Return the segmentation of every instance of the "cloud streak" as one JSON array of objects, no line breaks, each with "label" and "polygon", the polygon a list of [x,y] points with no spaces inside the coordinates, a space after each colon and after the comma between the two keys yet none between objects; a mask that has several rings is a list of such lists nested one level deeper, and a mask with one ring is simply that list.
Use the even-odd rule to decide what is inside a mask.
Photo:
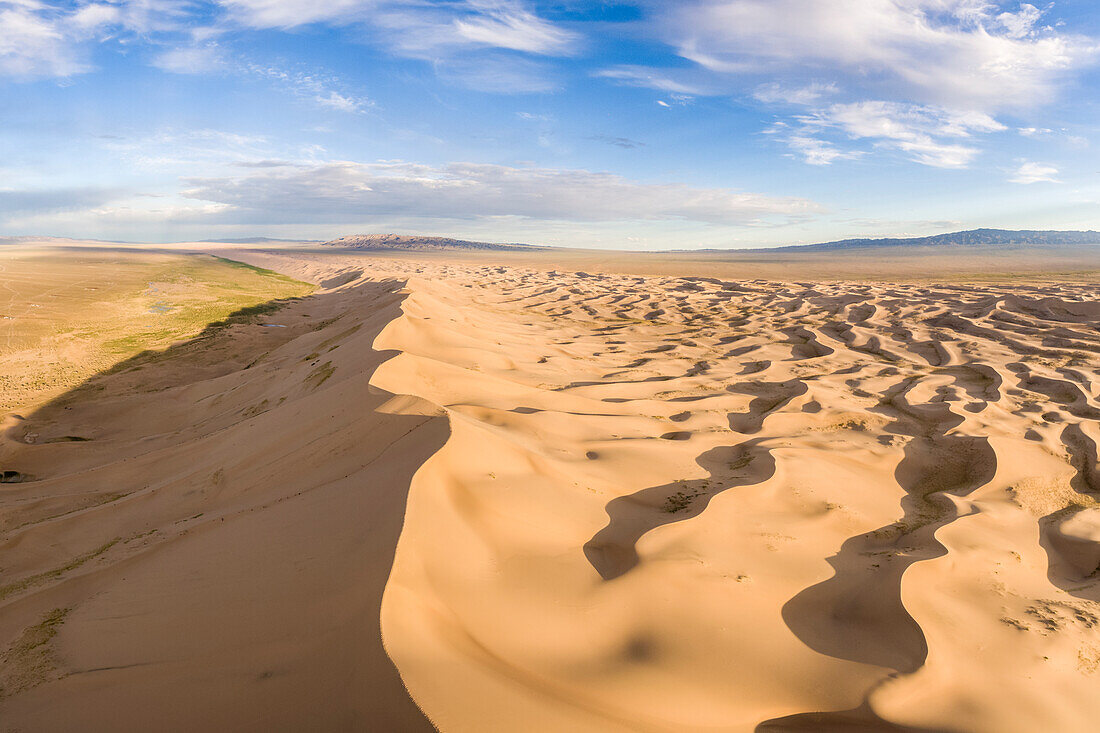
[{"label": "cloud streak", "polygon": [[470,163],[455,163],[439,167],[403,162],[364,163],[334,162],[317,165],[291,166],[242,177],[188,178],[183,197],[227,206],[224,217],[235,222],[352,222],[380,216],[402,216],[426,219],[485,219],[497,217],[580,222],[685,220],[713,224],[758,225],[796,220],[822,212],[820,205],[802,198],[776,197],[717,188],[698,188],[676,183],[655,184],[632,181],[616,175],[578,170],[515,167]]},{"label": "cloud streak", "polygon": [[882,97],[886,90],[896,90],[910,102],[991,112],[1008,107],[1032,106],[1048,100],[1066,72],[1096,61],[1097,49],[1092,41],[1038,25],[1041,12],[1027,4],[1013,14],[993,3],[970,0],[835,0],[825,3],[814,0],[721,0],[670,4],[661,11],[666,34],[682,56],[715,73],[751,77],[780,75],[793,81],[805,73],[818,78],[834,76],[861,87],[867,96]]},{"label": "cloud streak", "polygon": [[126,194],[118,189],[92,187],[16,190],[0,190],[0,221],[12,216],[36,215],[67,211],[75,211],[100,206],[119,199]]},{"label": "cloud streak", "polygon": [[842,150],[836,142],[824,139],[822,135],[839,134],[849,141],[869,141],[873,148],[900,152],[911,161],[927,166],[941,168],[966,168],[981,151],[970,142],[978,135],[1005,131],[1007,127],[985,113],[953,111],[935,107],[875,100],[852,103],[840,103],[794,117],[795,123],[779,122],[766,131],[786,143],[810,165],[827,165],[839,159],[858,157],[868,151]]}]

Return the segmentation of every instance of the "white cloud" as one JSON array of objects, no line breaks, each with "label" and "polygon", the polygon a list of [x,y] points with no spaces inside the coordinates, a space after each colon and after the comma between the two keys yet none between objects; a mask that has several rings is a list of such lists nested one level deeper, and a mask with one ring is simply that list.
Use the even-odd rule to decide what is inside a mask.
[{"label": "white cloud", "polygon": [[370,99],[340,89],[342,82],[335,77],[325,74],[286,70],[278,67],[253,63],[242,65],[240,72],[270,81],[288,90],[297,97],[318,106],[343,112],[354,113],[364,112],[374,105]]},{"label": "white cloud", "polygon": [[193,46],[170,49],[160,54],[153,59],[153,65],[165,71],[181,74],[200,74],[212,72],[225,67],[225,62],[221,49],[215,44],[208,44],[200,46]]},{"label": "white cloud", "polygon": [[681,55],[718,74],[780,76],[795,80],[807,74],[820,79],[830,74],[860,86],[869,97],[898,96],[917,103],[992,111],[1008,106],[1036,105],[1050,99],[1063,73],[1096,60],[1094,43],[1053,29],[1038,30],[1039,11],[1027,4],[1014,13],[1005,11],[996,3],[971,0],[713,0],[662,5],[660,21]]},{"label": "white cloud", "polygon": [[327,96],[319,95],[315,97],[315,101],[322,106],[345,112],[359,112],[363,110],[366,105],[363,101],[356,99],[352,97],[343,95],[335,91],[330,91]]},{"label": "white cloud", "polygon": [[[961,141],[971,139],[974,135],[1002,131],[1007,128],[985,113],[953,111],[935,107],[883,101],[867,101],[835,105],[797,118],[801,125],[798,134],[805,135],[813,131],[834,130],[842,132],[851,140],[868,140],[877,147],[901,151],[916,163],[941,168],[965,168],[980,153],[979,149]],[[820,158],[814,162],[825,163],[832,161]]]},{"label": "white cloud", "polygon": [[577,41],[576,35],[541,19],[517,3],[498,0],[469,0],[471,8],[480,12],[468,18],[458,18],[454,20],[454,27],[458,35],[472,42],[492,47],[549,55],[569,54]]},{"label": "white cloud", "polygon": [[839,87],[834,83],[812,83],[808,85],[799,87],[786,87],[776,82],[758,86],[753,95],[756,100],[769,104],[781,104],[808,106],[820,101],[823,97],[836,95],[839,91]]},{"label": "white cloud", "polygon": [[392,55],[429,62],[441,79],[473,90],[494,93],[547,93],[560,88],[556,72],[546,64],[518,55],[565,56],[576,52],[579,36],[536,15],[521,0],[460,0],[444,3],[430,3],[419,0],[338,0],[331,2],[292,0],[219,0],[237,23],[254,28],[293,28],[314,23],[355,27],[360,40],[377,45]]},{"label": "white cloud", "polygon": [[648,88],[686,95],[700,95],[708,93],[695,85],[676,80],[662,71],[644,67],[624,65],[600,70],[594,74],[598,77],[612,79],[628,85]]},{"label": "white cloud", "polygon": [[116,5],[101,3],[92,3],[79,8],[72,15],[70,21],[74,27],[86,30],[92,30],[118,22],[121,16],[120,8]]},{"label": "white cloud", "polygon": [[[86,63],[71,45],[72,28],[69,24],[73,16],[56,17],[47,6],[37,2],[0,2],[0,74],[21,79],[40,77],[64,77],[83,72],[88,68]],[[76,28],[83,29],[83,19],[76,23]]]},{"label": "white cloud", "polygon": [[132,169],[151,171],[207,170],[248,161],[271,159],[271,143],[264,137],[238,134],[212,129],[181,129],[165,128],[148,135],[107,139],[100,143],[103,148],[122,160]]},{"label": "white cloud", "polygon": [[78,210],[101,205],[120,198],[123,194],[120,190],[98,187],[83,187],[79,188],[34,189],[13,190],[0,189],[0,221],[8,221],[12,217]]},{"label": "white cloud", "polygon": [[1033,5],[1022,3],[1017,12],[1003,12],[996,16],[997,25],[1004,29],[1006,35],[1016,40],[1033,36],[1036,31],[1036,26],[1042,15],[1042,11]]},{"label": "white cloud", "polygon": [[255,28],[292,28],[317,23],[336,25],[365,24],[380,32],[378,39],[392,50],[418,58],[437,58],[440,54],[465,48],[474,49],[483,47],[512,50],[541,55],[568,55],[574,51],[579,36],[536,15],[521,0],[464,0],[446,3],[430,3],[414,0],[218,0],[239,24]]},{"label": "white cloud", "polygon": [[367,0],[219,0],[220,4],[228,9],[234,19],[245,25],[258,28],[282,28],[286,29],[321,22],[339,22],[344,23],[363,18],[367,12],[377,7],[378,3]]},{"label": "white cloud", "polygon": [[1009,180],[1010,182],[1020,184],[1049,183],[1061,183],[1057,178],[1059,171],[1056,167],[1039,163],[1027,161],[1023,161],[1020,166]]},{"label": "white cloud", "polygon": [[[227,60],[213,39],[235,28],[291,29],[316,23],[354,27],[360,40],[377,44],[394,55],[426,60],[441,66],[453,65],[452,75],[473,80],[470,86],[491,88],[490,78],[501,66],[484,52],[506,51],[545,56],[569,55],[577,51],[579,35],[538,16],[522,0],[462,0],[434,4],[419,0],[214,0],[223,13],[211,15],[199,0],[0,0],[0,75],[22,80],[65,77],[89,71],[91,42],[144,43],[151,47],[151,64],[171,73],[206,73],[224,68]],[[529,91],[546,91],[557,87],[545,69],[534,75],[529,68],[524,76],[541,80],[518,85]],[[317,103],[334,107],[331,91],[318,95]],[[518,78],[522,70],[512,70],[511,77]]]},{"label": "white cloud", "polygon": [[459,162],[440,167],[404,162],[359,163],[331,162],[317,165],[273,168],[245,177],[188,178],[184,197],[229,206],[226,221],[264,223],[361,221],[370,217],[401,216],[425,219],[480,219],[502,217],[556,221],[682,220],[720,224],[756,225],[799,219],[823,211],[818,204],[802,198],[778,197],[713,188],[698,188],[680,184],[654,184],[632,181],[613,174],[575,170],[513,167]]},{"label": "white cloud", "polygon": [[849,159],[858,157],[863,154],[857,151],[842,151],[835,145],[827,141],[816,138],[806,134],[793,134],[786,137],[785,141],[794,153],[801,156],[807,164],[820,166],[829,165],[838,159]]},{"label": "white cloud", "polygon": [[191,3],[178,0],[114,0],[110,2],[47,2],[43,0],[0,0],[0,75],[22,80],[65,77],[87,72],[92,68],[88,60],[88,42],[181,30],[181,20],[190,8]]}]

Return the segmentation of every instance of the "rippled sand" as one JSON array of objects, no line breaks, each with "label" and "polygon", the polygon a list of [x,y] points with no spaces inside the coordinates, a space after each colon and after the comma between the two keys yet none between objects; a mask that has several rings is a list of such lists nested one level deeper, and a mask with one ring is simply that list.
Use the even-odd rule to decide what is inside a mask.
[{"label": "rippled sand", "polygon": [[[442,731],[694,731],[811,730],[1092,731],[1100,708],[1100,503],[1100,287],[1094,284],[958,285],[792,282],[598,274],[527,267],[330,255],[246,253],[239,258],[321,284],[320,294],[280,313],[287,329],[239,329],[230,359],[196,355],[190,372],[176,365],[120,374],[99,396],[27,417],[43,435],[85,426],[100,443],[22,446],[20,425],[9,425],[0,458],[44,477],[4,494],[3,579],[37,577],[117,537],[120,541],[74,568],[33,582],[0,600],[0,632],[14,640],[53,609],[67,609],[38,680],[0,701],[3,716],[26,729],[57,729],[82,714],[88,730],[135,730],[170,719],[161,729],[294,730],[311,720],[328,729],[412,730],[424,725],[409,696]],[[75,496],[120,490],[124,498],[74,507]],[[197,712],[181,703],[197,694],[210,706]]]}]

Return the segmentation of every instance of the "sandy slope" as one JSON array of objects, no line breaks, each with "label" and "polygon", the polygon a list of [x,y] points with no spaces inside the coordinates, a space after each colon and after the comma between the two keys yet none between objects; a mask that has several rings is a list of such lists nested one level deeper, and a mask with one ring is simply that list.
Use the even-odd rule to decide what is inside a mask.
[{"label": "sandy slope", "polygon": [[413,476],[405,522],[381,614],[386,646],[417,702],[447,731],[935,730],[972,731],[1093,730],[1100,703],[1094,694],[1100,662],[1100,516],[1097,469],[1100,293],[1095,285],[949,286],[743,282],[562,273],[434,262],[408,267],[410,296],[375,345],[402,352],[377,370],[371,383],[443,406],[451,422],[450,440]]},{"label": "sandy slope", "polygon": [[[78,568],[0,601],[0,638],[12,638],[54,608],[73,608],[50,645],[53,681],[8,698],[0,713],[30,730],[62,728],[86,704],[102,725],[123,720],[137,729],[169,711],[214,728],[416,730],[371,629],[394,540],[398,543],[381,605],[381,638],[413,698],[443,731],[700,731],[809,730],[1092,731],[1100,709],[1100,548],[1100,366],[1100,290],[1095,285],[965,286],[788,283],[567,273],[458,263],[252,252],[240,258],[333,288],[315,300],[333,310],[290,313],[277,345],[249,371],[213,359],[210,372],[177,382],[165,394],[74,404],[71,416],[43,411],[45,423],[116,426],[116,456],[102,469],[92,443],[4,447],[50,479],[5,496],[5,531],[4,580],[61,565],[116,536],[128,538]],[[47,521],[86,487],[137,486],[153,475],[166,477],[119,500]],[[406,299],[371,280],[405,283]],[[151,540],[138,536],[155,525],[168,536]]]},{"label": "sandy slope", "polygon": [[403,353],[380,367],[373,383],[448,407],[453,436],[414,477],[405,524],[382,612],[386,643],[416,700],[447,730],[778,730],[902,726],[968,731],[1093,730],[1100,705],[1094,692],[1100,655],[1099,512],[1097,498],[1099,305],[1095,286],[995,288],[745,283],[487,270],[412,280],[403,318],[384,329],[378,343]]},{"label": "sandy slope", "polygon": [[[401,523],[410,475],[446,438],[443,420],[379,412],[392,397],[367,385],[374,368],[389,356],[371,349],[378,330],[398,314],[398,282],[364,282],[302,300],[264,320],[284,328],[241,325],[132,369],[96,379],[76,394],[5,425],[0,466],[16,468],[36,481],[2,485],[0,512],[0,731],[236,731],[433,730],[406,693],[380,642],[378,611]],[[68,436],[85,438],[80,442],[52,442]]]}]

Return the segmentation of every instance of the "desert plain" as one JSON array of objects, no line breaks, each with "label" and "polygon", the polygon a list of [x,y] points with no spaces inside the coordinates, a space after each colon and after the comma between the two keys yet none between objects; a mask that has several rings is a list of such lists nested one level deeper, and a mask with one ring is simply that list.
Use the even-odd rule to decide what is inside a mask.
[{"label": "desert plain", "polygon": [[952,254],[632,255],[553,251],[392,253],[302,245],[192,243],[172,246],[23,242],[0,248],[0,410],[0,730],[7,731],[714,731],[1093,731],[1100,708],[1100,262],[1095,249]]}]

